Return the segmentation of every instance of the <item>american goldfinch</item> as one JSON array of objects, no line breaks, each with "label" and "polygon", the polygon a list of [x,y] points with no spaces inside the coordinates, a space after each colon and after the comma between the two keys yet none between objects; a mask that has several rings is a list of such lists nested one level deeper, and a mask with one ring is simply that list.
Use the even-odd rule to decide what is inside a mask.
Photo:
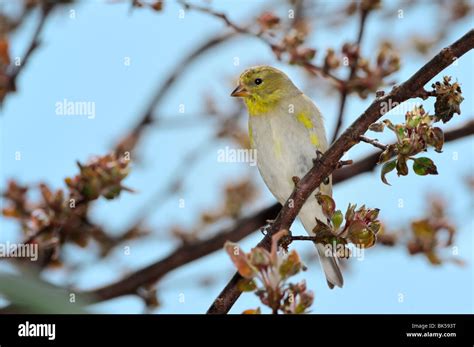
[{"label": "american goldfinch", "polygon": [[[283,204],[288,199],[294,188],[293,176],[301,178],[312,168],[317,151],[324,152],[328,147],[322,116],[315,104],[295,86],[285,73],[275,68],[268,66],[256,66],[246,70],[241,74],[237,88],[232,92],[230,96],[243,98],[249,112],[249,137],[252,148],[256,149],[258,169],[266,185],[278,201]],[[305,203],[298,216],[309,235],[314,235],[313,230],[316,225],[316,218],[325,221],[322,209],[314,196],[317,191],[327,195],[332,195],[331,177],[316,190]],[[334,253],[327,252],[323,244],[316,244],[321,264],[330,288],[343,286],[343,278]]]}]

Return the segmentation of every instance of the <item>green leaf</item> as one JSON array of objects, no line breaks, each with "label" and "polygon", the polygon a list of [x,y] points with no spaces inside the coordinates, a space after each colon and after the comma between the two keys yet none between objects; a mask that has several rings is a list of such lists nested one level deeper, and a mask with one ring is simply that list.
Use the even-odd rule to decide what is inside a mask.
[{"label": "green leaf", "polygon": [[418,175],[424,176],[429,174],[436,175],[438,174],[437,169],[437,168],[434,163],[430,158],[425,157],[421,157],[419,158],[415,158],[414,161],[413,168],[414,172]]},{"label": "green leaf", "polygon": [[239,281],[237,285],[238,289],[243,292],[251,292],[258,288],[257,287],[256,282],[252,279],[246,279],[244,278]]},{"label": "green leaf", "polygon": [[397,160],[395,159],[393,160],[388,162],[383,165],[381,172],[381,179],[385,184],[390,185],[384,176],[388,173],[394,170],[396,166]]},{"label": "green leaf", "polygon": [[374,233],[368,229],[366,224],[361,221],[355,221],[350,225],[348,233],[348,238],[356,247],[361,248],[368,248],[372,247],[375,243],[376,239]]},{"label": "green leaf", "polygon": [[405,136],[405,127],[403,125],[399,124],[398,123],[395,127],[395,132],[397,136],[398,140],[398,141],[402,141]]},{"label": "green leaf", "polygon": [[333,225],[335,230],[339,229],[340,225],[342,224],[343,218],[344,218],[342,213],[341,210],[336,210],[331,219]]}]

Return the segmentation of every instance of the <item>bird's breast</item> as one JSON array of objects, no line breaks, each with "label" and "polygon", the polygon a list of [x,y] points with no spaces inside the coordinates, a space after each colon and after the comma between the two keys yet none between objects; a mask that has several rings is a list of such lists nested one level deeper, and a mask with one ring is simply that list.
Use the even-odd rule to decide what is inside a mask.
[{"label": "bird's breast", "polygon": [[312,160],[316,155],[316,148],[311,142],[309,134],[301,123],[293,115],[282,112],[278,112],[258,117],[250,117],[249,122],[249,131],[252,135],[252,144],[257,153],[257,162],[258,168],[263,179],[270,190],[280,203],[284,202],[292,192],[294,185],[292,178],[294,176],[301,177],[307,173],[312,166]]}]

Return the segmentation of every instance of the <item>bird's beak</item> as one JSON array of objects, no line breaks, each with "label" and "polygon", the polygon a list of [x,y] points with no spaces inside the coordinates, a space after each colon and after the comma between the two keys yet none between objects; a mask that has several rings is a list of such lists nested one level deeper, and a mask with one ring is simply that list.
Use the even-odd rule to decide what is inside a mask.
[{"label": "bird's beak", "polygon": [[249,93],[242,84],[239,83],[239,84],[230,95],[230,96],[235,97],[243,97],[251,95]]}]

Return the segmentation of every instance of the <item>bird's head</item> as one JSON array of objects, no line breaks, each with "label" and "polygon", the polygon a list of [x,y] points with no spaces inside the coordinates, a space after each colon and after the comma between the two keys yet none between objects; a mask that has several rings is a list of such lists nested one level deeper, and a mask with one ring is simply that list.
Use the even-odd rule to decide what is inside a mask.
[{"label": "bird's head", "polygon": [[248,69],[243,72],[239,79],[239,84],[231,94],[234,97],[242,97],[248,106],[250,114],[260,113],[265,112],[275,106],[284,98],[293,96],[301,92],[296,87],[284,72],[269,66],[257,66]]}]

